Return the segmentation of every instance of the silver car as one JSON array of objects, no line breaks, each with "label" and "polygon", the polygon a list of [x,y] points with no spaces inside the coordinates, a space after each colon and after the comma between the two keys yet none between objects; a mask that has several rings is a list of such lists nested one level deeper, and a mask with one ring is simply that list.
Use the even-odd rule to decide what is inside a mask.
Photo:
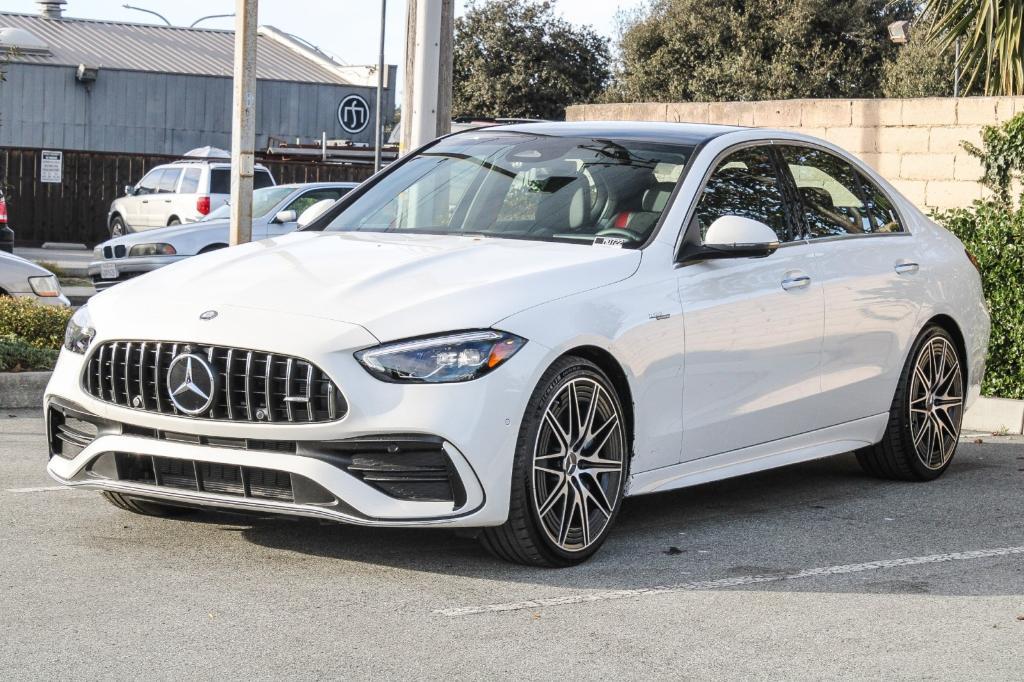
[{"label": "silver car", "polygon": [[[225,205],[210,213],[204,220],[194,223],[161,228],[114,238],[100,244],[94,250],[95,260],[90,263],[88,271],[97,290],[103,290],[117,283],[157,269],[186,258],[229,246],[230,207]],[[269,238],[293,231],[300,225],[300,216],[308,223],[314,216],[306,212],[320,202],[330,205],[359,184],[350,182],[331,182],[281,185],[257,189],[253,194],[253,215],[252,240]]]},{"label": "silver car", "polygon": [[70,306],[69,299],[64,295],[57,277],[53,273],[30,261],[8,253],[0,252],[0,296],[9,296],[32,299],[39,304],[65,307]]}]

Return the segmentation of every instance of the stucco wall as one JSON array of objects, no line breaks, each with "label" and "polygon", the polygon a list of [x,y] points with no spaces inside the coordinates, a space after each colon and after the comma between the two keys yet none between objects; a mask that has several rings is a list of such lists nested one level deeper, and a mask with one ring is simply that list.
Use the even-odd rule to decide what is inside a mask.
[{"label": "stucco wall", "polygon": [[967,205],[987,192],[977,181],[981,174],[980,164],[962,149],[960,143],[965,140],[979,145],[983,126],[1005,121],[1024,110],[1024,97],[973,97],[966,98],[791,100],[752,102],[603,104],[569,107],[568,120],[639,120],[689,122],[777,128],[797,131],[826,139],[859,156],[885,177],[911,200],[923,207],[949,208]]}]

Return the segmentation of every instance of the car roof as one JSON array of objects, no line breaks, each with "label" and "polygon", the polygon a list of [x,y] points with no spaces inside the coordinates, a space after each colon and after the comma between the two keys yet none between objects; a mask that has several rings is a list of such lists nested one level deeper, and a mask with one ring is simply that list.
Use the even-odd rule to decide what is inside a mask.
[{"label": "car roof", "polygon": [[347,181],[343,182],[339,181],[340,182],[323,182],[301,183],[291,183],[276,185],[273,187],[280,188],[293,188],[297,189],[302,188],[352,188],[358,186],[358,182]]},{"label": "car roof", "polygon": [[608,138],[623,140],[629,140],[691,145],[698,145],[721,135],[746,129],[734,126],[682,123],[618,121],[583,121],[579,122],[538,122],[486,127],[487,132],[505,131],[554,136]]}]

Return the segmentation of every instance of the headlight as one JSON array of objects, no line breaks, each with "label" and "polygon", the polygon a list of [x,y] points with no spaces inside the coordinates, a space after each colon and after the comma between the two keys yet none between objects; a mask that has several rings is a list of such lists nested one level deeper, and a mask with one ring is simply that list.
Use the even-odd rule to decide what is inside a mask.
[{"label": "headlight", "polygon": [[44,276],[30,277],[28,279],[31,288],[36,295],[40,297],[57,297],[61,295],[61,288],[57,277],[53,275]]},{"label": "headlight", "polygon": [[64,347],[70,351],[81,354],[85,353],[95,336],[95,332],[87,306],[83,306],[76,311],[69,322],[65,334]]},{"label": "headlight", "polygon": [[380,380],[395,383],[443,383],[467,381],[481,377],[501,365],[525,345],[526,339],[508,333],[491,330],[484,330],[387,344],[355,353],[357,360],[373,375]]},{"label": "headlight", "polygon": [[149,244],[139,244],[131,247],[129,253],[129,257],[142,257],[164,255],[176,255],[176,250],[171,244],[161,243],[151,243]]}]

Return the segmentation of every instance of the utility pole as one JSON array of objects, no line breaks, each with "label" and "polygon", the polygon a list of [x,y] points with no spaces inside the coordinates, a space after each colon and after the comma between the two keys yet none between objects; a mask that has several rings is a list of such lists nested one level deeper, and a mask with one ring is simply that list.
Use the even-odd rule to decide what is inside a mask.
[{"label": "utility pole", "polygon": [[381,167],[383,138],[382,121],[383,90],[385,63],[385,57],[384,52],[385,46],[386,0],[381,0],[380,40],[379,45],[378,66],[376,96],[375,133],[374,173],[378,172]]},{"label": "utility pole", "polygon": [[252,241],[252,202],[254,167],[256,79],[256,53],[258,0],[236,0],[232,121],[230,245]]},{"label": "utility pole", "polygon": [[451,115],[454,19],[454,0],[407,0],[405,82],[402,111],[401,153],[406,153],[450,131]]}]

